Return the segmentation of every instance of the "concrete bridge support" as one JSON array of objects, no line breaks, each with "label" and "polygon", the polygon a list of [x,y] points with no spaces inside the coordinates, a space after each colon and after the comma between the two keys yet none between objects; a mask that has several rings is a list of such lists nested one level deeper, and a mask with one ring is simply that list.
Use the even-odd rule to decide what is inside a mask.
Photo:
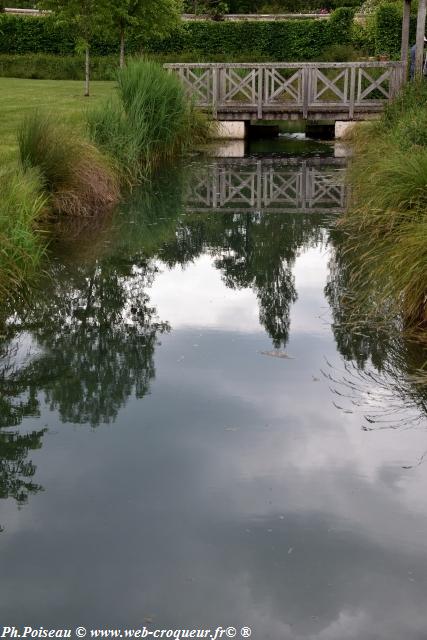
[{"label": "concrete bridge support", "polygon": [[247,123],[244,121],[217,121],[216,128],[215,137],[219,139],[232,140],[244,140],[246,136]]},{"label": "concrete bridge support", "polygon": [[335,139],[343,139],[358,123],[354,121],[335,121]]}]

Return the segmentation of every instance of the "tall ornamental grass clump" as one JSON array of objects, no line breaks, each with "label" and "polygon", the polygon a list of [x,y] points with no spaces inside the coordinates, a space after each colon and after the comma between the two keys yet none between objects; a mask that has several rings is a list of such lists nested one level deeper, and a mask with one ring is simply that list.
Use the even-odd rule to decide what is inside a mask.
[{"label": "tall ornamental grass clump", "polygon": [[395,101],[387,109],[379,123],[364,125],[351,137],[356,152],[348,173],[351,194],[349,210],[340,225],[346,232],[345,249],[351,257],[351,282],[353,290],[357,292],[356,304],[379,313],[387,312],[400,315],[405,329],[427,329],[427,118],[426,114],[427,94],[427,82],[410,83]]},{"label": "tall ornamental grass clump", "polygon": [[4,295],[18,288],[29,277],[33,274],[39,265],[45,249],[46,244],[39,228],[40,222],[46,212],[46,199],[41,193],[41,181],[37,171],[25,172],[14,168],[0,169],[0,295]]},{"label": "tall ornamental grass clump", "polygon": [[196,110],[187,96],[179,79],[166,71],[157,63],[139,60],[131,62],[118,73],[118,91],[115,99],[111,100],[89,114],[88,121],[90,135],[93,141],[117,161],[125,177],[131,182],[135,182],[148,175],[152,168],[186,150],[197,143],[206,141],[209,135],[209,124],[207,118]]},{"label": "tall ornamental grass clump", "polygon": [[43,188],[49,195],[52,208],[56,213],[69,215],[88,216],[100,213],[112,207],[119,199],[119,184],[112,164],[94,146],[80,138],[70,129],[54,121],[50,115],[35,111],[23,120],[18,132],[19,155],[23,171],[38,170]]}]

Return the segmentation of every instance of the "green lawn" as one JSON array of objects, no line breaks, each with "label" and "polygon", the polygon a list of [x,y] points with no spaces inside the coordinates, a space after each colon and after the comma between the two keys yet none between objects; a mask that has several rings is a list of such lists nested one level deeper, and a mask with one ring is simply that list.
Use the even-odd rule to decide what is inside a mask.
[{"label": "green lawn", "polygon": [[33,109],[42,108],[57,116],[62,122],[69,122],[84,128],[84,115],[86,110],[114,92],[114,83],[98,81],[91,83],[91,95],[88,99],[83,96],[83,82],[79,81],[47,80],[33,80],[9,78],[0,78],[0,157],[12,158],[16,150],[16,129],[23,116]]}]

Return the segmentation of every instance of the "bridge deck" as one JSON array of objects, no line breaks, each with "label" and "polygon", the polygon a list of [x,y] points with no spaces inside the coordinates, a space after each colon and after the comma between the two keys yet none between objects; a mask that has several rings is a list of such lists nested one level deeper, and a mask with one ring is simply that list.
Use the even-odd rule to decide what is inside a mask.
[{"label": "bridge deck", "polygon": [[168,69],[179,76],[189,94],[193,96],[196,105],[210,111],[214,118],[221,120],[278,120],[299,119],[322,120],[351,120],[372,118],[383,110],[384,104],[392,100],[400,89],[404,81],[404,69],[401,62],[357,62],[353,63],[265,63],[261,64],[181,63],[164,65]]}]

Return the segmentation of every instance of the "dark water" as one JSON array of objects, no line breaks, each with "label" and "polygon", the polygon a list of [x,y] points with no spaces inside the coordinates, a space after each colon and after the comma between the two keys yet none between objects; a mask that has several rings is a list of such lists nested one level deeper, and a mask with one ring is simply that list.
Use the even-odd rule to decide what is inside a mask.
[{"label": "dark water", "polygon": [[0,625],[106,628],[213,628],[250,626],[253,638],[280,640],[419,640],[427,638],[427,465],[426,398],[409,377],[424,360],[419,348],[374,328],[350,329],[345,321],[345,280],[335,256],[341,238],[333,226],[344,205],[343,163],[323,151],[295,159],[261,153],[245,158],[193,159],[133,196],[116,218],[98,229],[80,224],[64,232],[33,300],[14,308],[4,308],[0,347]]}]

